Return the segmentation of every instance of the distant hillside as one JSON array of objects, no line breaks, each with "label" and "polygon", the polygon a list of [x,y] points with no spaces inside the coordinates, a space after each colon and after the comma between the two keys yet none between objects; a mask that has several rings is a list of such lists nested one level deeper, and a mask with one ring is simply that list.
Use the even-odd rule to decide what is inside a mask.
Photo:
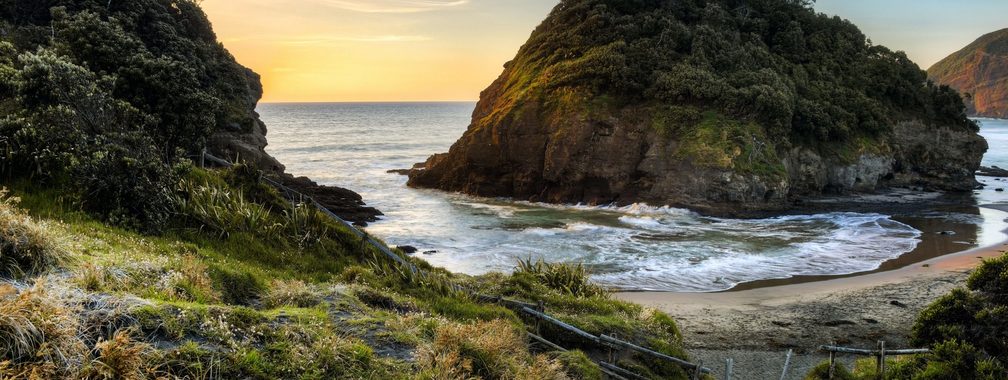
[{"label": "distant hillside", "polygon": [[968,46],[937,63],[927,71],[929,75],[936,82],[950,86],[962,92],[970,115],[1001,118],[1008,118],[1008,29],[1003,29],[983,36]]}]

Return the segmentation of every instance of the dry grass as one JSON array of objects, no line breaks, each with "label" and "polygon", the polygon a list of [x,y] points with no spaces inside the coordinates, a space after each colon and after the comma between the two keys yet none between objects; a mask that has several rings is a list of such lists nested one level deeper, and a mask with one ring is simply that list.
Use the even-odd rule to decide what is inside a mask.
[{"label": "dry grass", "polygon": [[295,280],[286,281],[284,280],[274,280],[268,290],[262,297],[262,305],[267,308],[291,307],[306,308],[314,307],[322,302],[322,295],[320,291],[314,287],[301,281]]},{"label": "dry grass", "polygon": [[[81,368],[88,353],[86,346],[79,337],[80,327],[79,312],[70,308],[47,291],[44,281],[39,281],[31,288],[19,292],[10,285],[3,285],[0,295],[0,357],[9,358],[14,363],[21,365],[28,363],[46,363],[58,372],[69,371],[73,368]],[[32,370],[45,370],[41,367]]]},{"label": "dry grass", "polygon": [[7,188],[0,188],[0,276],[20,276],[37,273],[59,264],[66,259],[67,255],[62,239],[52,232],[47,223],[35,220],[17,208],[18,198],[8,196]]},{"label": "dry grass", "polygon": [[91,362],[89,378],[98,379],[119,379],[124,380],[145,379],[150,372],[149,363],[152,362],[151,357],[155,355],[152,347],[147,344],[135,341],[129,330],[120,330],[115,333],[111,339],[99,341],[94,348],[98,355]]},{"label": "dry grass", "polygon": [[436,379],[466,379],[481,378],[504,379],[567,379],[559,362],[540,355],[534,356],[528,352],[524,336],[516,327],[502,320],[469,324],[447,323],[439,327],[434,342],[426,347],[422,348],[418,354],[418,363],[422,372],[421,377]]}]

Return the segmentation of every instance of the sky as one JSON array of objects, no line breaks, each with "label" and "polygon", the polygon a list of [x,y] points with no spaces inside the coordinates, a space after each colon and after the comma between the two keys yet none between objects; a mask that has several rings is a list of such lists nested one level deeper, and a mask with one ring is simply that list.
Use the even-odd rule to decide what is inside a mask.
[{"label": "sky", "polygon": [[[533,30],[558,1],[554,0],[202,0],[202,6],[213,24],[218,37],[239,61],[262,75],[265,92],[263,102],[376,101],[431,101],[474,100],[500,74],[504,63],[511,59]],[[1008,0],[818,0],[815,7],[817,11],[851,20],[875,43],[904,51],[924,69],[986,33],[1008,27]]]}]

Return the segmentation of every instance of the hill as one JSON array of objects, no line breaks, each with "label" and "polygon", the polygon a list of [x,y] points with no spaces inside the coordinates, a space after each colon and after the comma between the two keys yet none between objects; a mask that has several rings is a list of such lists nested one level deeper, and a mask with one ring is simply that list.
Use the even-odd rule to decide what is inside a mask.
[{"label": "hill", "polygon": [[935,82],[950,86],[964,94],[969,115],[998,118],[1008,118],[1008,29],[1003,29],[983,36],[974,42],[937,63],[928,69],[928,74]]},{"label": "hill", "polygon": [[[556,317],[596,334],[610,334],[684,358],[677,326],[669,316],[610,298],[608,291],[588,281],[586,269],[574,265],[528,264],[512,273],[472,277],[452,274],[375,242],[329,213],[346,213],[365,222],[374,212],[360,209],[358,194],[322,189],[310,180],[281,175],[282,166],[263,152],[266,129],[253,110],[262,91],[256,74],[237,63],[217,40],[197,0],[0,0],[0,379],[453,379],[457,378],[532,379],[600,378],[605,350],[545,327],[540,334],[572,350],[562,352],[530,346],[526,332],[527,314],[475,296],[485,294],[541,305]],[[688,378],[683,369],[638,355],[624,355],[617,363],[652,378]],[[243,164],[232,166],[201,154],[205,150]],[[212,169],[197,164],[205,159],[229,167]],[[317,195],[318,205],[289,188]]]},{"label": "hill", "polygon": [[540,24],[501,75],[481,96],[468,129],[448,153],[435,155],[411,174],[410,185],[488,196],[503,196],[538,201],[598,204],[643,202],[683,206],[718,213],[785,208],[794,197],[834,192],[870,191],[889,186],[910,186],[950,190],[970,190],[976,185],[973,175],[986,148],[956,91],[929,83],[925,73],[901,52],[870,44],[864,34],[848,21],[815,13],[807,2],[778,0],[746,1],[725,0],[660,2],[600,0],[565,0]]}]

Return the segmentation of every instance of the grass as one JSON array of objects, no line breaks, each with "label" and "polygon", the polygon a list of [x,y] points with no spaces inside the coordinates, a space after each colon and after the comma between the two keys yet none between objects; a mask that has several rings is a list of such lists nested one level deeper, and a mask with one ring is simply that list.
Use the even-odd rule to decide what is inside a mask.
[{"label": "grass", "polygon": [[40,272],[55,266],[64,261],[67,256],[64,238],[51,230],[49,223],[37,220],[21,211],[17,208],[20,198],[9,196],[7,188],[0,187],[0,276],[19,277]]},{"label": "grass", "polygon": [[690,106],[675,106],[661,108],[652,114],[652,127],[663,137],[676,139],[680,144],[675,156],[680,159],[689,159],[701,167],[730,170],[743,174],[755,174],[773,178],[785,176],[786,172],[782,161],[777,155],[774,142],[770,141],[763,127],[752,121],[737,120],[712,111],[706,111]]},{"label": "grass", "polygon": [[[274,190],[255,184],[241,168],[223,171],[191,170],[179,192],[192,203],[172,219],[171,228],[154,235],[109,226],[80,211],[73,199],[63,198],[57,186],[43,189],[28,181],[12,181],[7,184],[21,198],[20,207],[9,205],[10,214],[44,227],[40,235],[60,244],[62,256],[46,266],[60,271],[35,273],[36,286],[20,290],[9,285],[0,288],[0,348],[9,350],[0,366],[5,373],[54,377],[121,378],[434,378],[590,378],[594,368],[587,356],[531,351],[525,339],[523,317],[502,305],[477,302],[467,293],[499,294],[534,302],[543,301],[551,313],[599,333],[616,333],[646,345],[668,339],[666,351],[681,355],[679,335],[671,319],[659,319],[643,308],[611,299],[605,289],[589,281],[586,267],[526,261],[514,273],[471,277],[453,274],[406,255],[400,256],[425,272],[419,275],[368,247],[343,227],[319,215],[280,200]],[[549,337],[574,349],[578,343],[557,333]],[[643,369],[654,365],[646,358],[629,358]],[[675,374],[658,370],[656,377]]]}]

